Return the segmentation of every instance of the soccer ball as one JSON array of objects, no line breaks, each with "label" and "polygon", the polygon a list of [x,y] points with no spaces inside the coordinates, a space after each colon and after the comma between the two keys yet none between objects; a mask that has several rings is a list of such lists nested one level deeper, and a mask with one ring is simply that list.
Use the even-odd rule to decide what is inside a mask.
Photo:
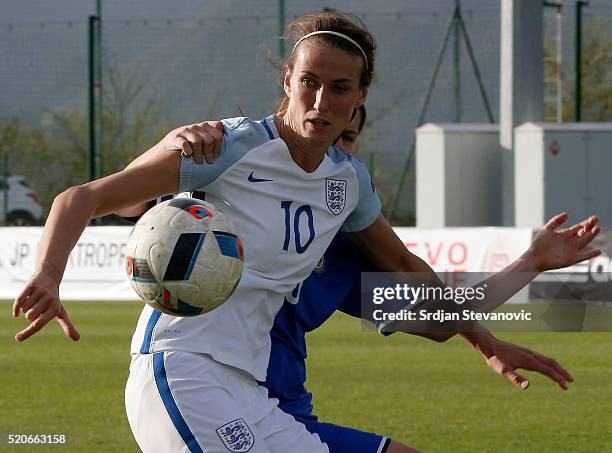
[{"label": "soccer ball", "polygon": [[126,254],[126,269],[129,280],[136,293],[148,304],[154,308],[168,314],[178,316],[194,316],[211,311],[229,298],[240,280],[243,268],[243,250],[236,228],[231,220],[211,204],[204,201],[188,198],[176,198],[156,205],[142,216],[134,227],[128,240]]}]

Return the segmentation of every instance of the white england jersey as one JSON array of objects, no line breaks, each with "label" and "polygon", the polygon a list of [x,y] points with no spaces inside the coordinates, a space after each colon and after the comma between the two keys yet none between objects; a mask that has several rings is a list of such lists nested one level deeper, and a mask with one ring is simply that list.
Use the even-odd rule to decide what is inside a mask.
[{"label": "white england jersey", "polygon": [[265,380],[270,348],[270,332],[275,316],[286,298],[296,304],[299,294],[299,284],[308,277],[340,228],[348,232],[361,230],[372,224],[380,212],[380,202],[365,166],[359,161],[334,148],[330,149],[316,170],[308,174],[294,162],[284,141],[280,139],[274,123],[275,115],[258,122],[244,118],[224,119],[224,137],[220,156],[212,165],[195,163],[191,158],[183,158],[181,166],[180,191],[205,191],[207,200],[226,213],[236,224],[244,249],[244,269],[242,277],[233,295],[223,304],[207,314],[188,318],[176,317],[160,313],[147,305],[143,309],[132,342],[131,353],[142,353],[175,350],[209,354],[217,361],[246,371],[260,381]]}]

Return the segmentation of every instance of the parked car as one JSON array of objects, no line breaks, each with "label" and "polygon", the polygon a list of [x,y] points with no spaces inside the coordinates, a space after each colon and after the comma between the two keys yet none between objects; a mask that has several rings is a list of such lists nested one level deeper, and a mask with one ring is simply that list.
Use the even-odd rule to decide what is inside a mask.
[{"label": "parked car", "polygon": [[[20,226],[35,225],[41,224],[43,210],[38,201],[37,195],[28,185],[24,176],[14,175],[5,179],[0,176],[0,223],[4,225]],[[6,198],[8,201],[6,211],[4,206],[5,200],[4,191],[7,191]]]}]

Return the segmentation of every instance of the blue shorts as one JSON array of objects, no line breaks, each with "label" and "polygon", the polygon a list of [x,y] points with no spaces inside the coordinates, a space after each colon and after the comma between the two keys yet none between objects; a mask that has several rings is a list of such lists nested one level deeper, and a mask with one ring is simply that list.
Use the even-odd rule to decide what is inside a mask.
[{"label": "blue shorts", "polygon": [[353,428],[327,423],[319,422],[316,418],[310,419],[303,419],[295,416],[297,421],[303,423],[308,431],[312,433],[316,433],[320,438],[322,442],[326,443],[329,449],[330,453],[385,453],[392,439],[373,433],[361,431]]}]

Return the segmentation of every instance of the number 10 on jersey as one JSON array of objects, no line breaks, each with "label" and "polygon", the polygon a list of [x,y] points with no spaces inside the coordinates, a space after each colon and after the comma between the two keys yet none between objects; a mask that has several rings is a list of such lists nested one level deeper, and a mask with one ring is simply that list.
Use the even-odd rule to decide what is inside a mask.
[{"label": "number 10 on jersey", "polygon": [[[285,235],[283,247],[283,250],[288,251],[293,238],[295,245],[295,250],[299,255],[305,252],[314,239],[315,235],[314,222],[311,205],[302,205],[292,210],[293,201],[281,201],[281,209],[284,210]],[[304,241],[305,235],[300,235],[300,221],[303,216],[308,226],[308,239]]]}]

